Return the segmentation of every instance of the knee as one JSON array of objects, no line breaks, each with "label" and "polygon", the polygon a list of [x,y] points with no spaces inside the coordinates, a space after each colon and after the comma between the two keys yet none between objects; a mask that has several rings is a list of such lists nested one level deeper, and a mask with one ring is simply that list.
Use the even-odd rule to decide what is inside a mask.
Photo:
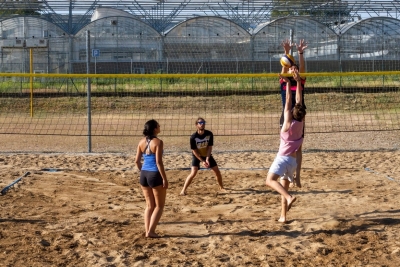
[{"label": "knee", "polygon": [[188,177],[189,179],[193,179],[197,174],[197,168],[196,170],[192,170]]},{"label": "knee", "polygon": [[165,205],[164,204],[160,204],[156,206],[157,209],[162,210],[164,209]]},{"label": "knee", "polygon": [[155,209],[155,203],[147,202],[146,204],[146,208],[151,211]]},{"label": "knee", "polygon": [[273,181],[276,181],[276,177],[275,179],[274,175],[268,175],[266,179],[266,185],[269,186],[270,186]]}]

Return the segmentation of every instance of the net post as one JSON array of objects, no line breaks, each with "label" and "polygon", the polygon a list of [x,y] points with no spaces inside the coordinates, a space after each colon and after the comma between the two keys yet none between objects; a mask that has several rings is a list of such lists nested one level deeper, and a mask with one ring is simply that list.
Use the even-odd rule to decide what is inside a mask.
[{"label": "net post", "polygon": [[[91,119],[91,80],[88,76],[87,81],[87,106],[88,126],[88,152],[91,153],[92,151],[91,132],[91,124],[92,126]],[[90,32],[89,29],[86,33],[86,60],[87,70],[87,74],[90,74]]]},{"label": "net post", "polygon": [[33,75],[32,77],[33,71],[33,52],[31,47],[30,50],[30,82],[30,116],[33,117]]}]

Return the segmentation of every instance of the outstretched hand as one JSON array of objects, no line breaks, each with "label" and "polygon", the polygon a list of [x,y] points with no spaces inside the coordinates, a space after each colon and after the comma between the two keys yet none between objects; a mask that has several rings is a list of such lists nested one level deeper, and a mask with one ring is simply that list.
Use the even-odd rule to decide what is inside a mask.
[{"label": "outstretched hand", "polygon": [[301,39],[299,45],[296,44],[297,51],[300,53],[304,53],[302,52],[308,47],[308,43],[303,39]]},{"label": "outstretched hand", "polygon": [[282,43],[281,44],[284,49],[285,53],[285,54],[289,54],[292,47],[293,46],[295,45],[289,41],[291,40],[285,39],[287,40],[282,41]]}]

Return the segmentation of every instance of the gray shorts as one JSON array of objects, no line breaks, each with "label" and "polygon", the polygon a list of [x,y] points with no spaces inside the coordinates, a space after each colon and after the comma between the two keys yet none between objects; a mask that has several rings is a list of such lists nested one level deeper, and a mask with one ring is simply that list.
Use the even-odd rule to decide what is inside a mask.
[{"label": "gray shorts", "polygon": [[279,156],[278,154],[274,160],[269,170],[270,173],[272,173],[276,174],[280,176],[282,180],[288,180],[293,183],[294,172],[296,171],[297,163],[296,158],[289,156]]}]

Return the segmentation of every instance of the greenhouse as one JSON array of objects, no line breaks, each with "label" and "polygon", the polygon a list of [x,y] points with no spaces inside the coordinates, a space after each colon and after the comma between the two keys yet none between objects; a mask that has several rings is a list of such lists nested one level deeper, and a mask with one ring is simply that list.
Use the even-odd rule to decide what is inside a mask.
[{"label": "greenhouse", "polygon": [[[400,23],[399,7],[389,1],[313,1],[313,5],[306,1],[290,5],[285,1],[170,1],[112,1],[3,1],[0,9],[1,45],[1,72],[25,73],[30,71],[30,54],[33,54],[33,71],[37,73],[87,73],[87,61],[90,61],[90,73],[258,73],[279,71],[279,58],[283,52],[281,41],[288,39],[295,43],[304,38],[309,43],[305,55],[308,71],[364,71],[397,70],[400,62],[398,46]],[[295,49],[291,52],[296,57]]]}]

